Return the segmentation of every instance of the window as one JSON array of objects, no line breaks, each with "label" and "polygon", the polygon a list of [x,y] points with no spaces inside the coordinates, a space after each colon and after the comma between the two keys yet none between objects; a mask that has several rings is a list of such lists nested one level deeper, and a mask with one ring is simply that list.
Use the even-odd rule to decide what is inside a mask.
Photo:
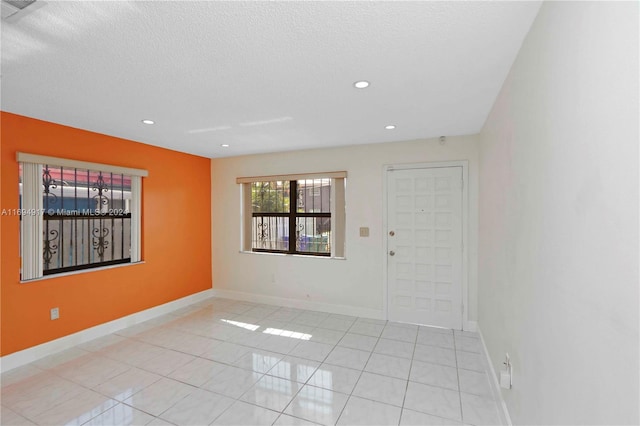
[{"label": "window", "polygon": [[297,175],[238,178],[237,182],[242,184],[243,196],[243,251],[296,254],[320,256],[344,257],[344,229],[345,219],[344,200],[346,172],[333,172],[324,174]]},{"label": "window", "polygon": [[60,273],[124,263],[138,262],[140,258],[140,223],[141,177],[147,175],[147,171],[19,153],[20,180],[21,242],[22,265],[21,280],[27,280]]}]

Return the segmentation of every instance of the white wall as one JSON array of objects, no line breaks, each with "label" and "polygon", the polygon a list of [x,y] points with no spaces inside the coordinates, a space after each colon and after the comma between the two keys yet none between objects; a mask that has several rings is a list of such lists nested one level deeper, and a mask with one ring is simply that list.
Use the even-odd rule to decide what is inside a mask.
[{"label": "white wall", "polygon": [[[469,245],[469,320],[476,319],[477,282],[477,136],[460,137],[449,137],[445,145],[440,145],[437,139],[369,145],[227,158],[212,160],[212,211],[213,287],[217,290],[227,290],[332,305],[347,306],[355,314],[383,317],[383,236],[382,222],[383,200],[383,164],[395,164],[461,160],[469,160]],[[346,260],[240,253],[240,197],[236,177],[341,170],[348,171],[346,198]],[[370,228],[370,237],[359,237],[359,229],[362,225]]]},{"label": "white wall", "polygon": [[638,120],[638,3],[594,3],[545,2],[523,45],[510,74],[481,133],[480,162],[479,279],[479,323],[496,369],[500,367],[505,352],[509,352],[515,365],[514,389],[502,392],[514,424],[639,424],[638,258]]}]

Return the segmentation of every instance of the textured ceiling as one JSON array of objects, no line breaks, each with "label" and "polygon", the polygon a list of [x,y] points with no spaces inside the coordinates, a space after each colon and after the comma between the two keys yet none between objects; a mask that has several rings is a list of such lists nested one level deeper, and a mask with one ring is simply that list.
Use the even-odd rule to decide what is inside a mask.
[{"label": "textured ceiling", "polygon": [[[212,157],[478,133],[539,8],[541,2],[195,2],[177,1],[134,2],[40,1],[2,22],[1,103],[2,110],[208,157]],[[353,82],[363,79],[372,82],[364,91],[353,88]],[[141,125],[141,119],[155,119],[156,125]],[[384,130],[386,124],[396,124],[396,130]]]}]

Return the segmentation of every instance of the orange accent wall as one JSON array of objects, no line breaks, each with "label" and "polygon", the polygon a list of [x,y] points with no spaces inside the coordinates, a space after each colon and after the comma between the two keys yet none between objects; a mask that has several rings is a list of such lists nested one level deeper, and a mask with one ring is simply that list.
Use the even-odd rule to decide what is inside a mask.
[{"label": "orange accent wall", "polygon": [[[186,154],[12,114],[1,111],[1,154],[0,209],[19,208],[19,181],[16,151],[144,169],[149,170],[149,177],[143,178],[142,223],[142,256],[144,263],[20,284],[19,231],[19,217],[6,215],[1,216],[0,240],[1,275],[1,354],[5,355],[195,293],[212,288],[211,259],[211,187],[209,159]],[[60,319],[52,321],[48,317],[52,307],[60,307]]]}]

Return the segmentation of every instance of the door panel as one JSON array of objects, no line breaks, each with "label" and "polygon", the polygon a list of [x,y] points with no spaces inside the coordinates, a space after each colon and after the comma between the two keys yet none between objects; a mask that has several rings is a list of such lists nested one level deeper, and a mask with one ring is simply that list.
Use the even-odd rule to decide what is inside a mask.
[{"label": "door panel", "polygon": [[404,170],[392,170],[387,173],[388,202],[387,209],[388,226],[387,233],[388,260],[387,295],[389,320],[461,329],[462,323],[462,167],[435,168]]}]

